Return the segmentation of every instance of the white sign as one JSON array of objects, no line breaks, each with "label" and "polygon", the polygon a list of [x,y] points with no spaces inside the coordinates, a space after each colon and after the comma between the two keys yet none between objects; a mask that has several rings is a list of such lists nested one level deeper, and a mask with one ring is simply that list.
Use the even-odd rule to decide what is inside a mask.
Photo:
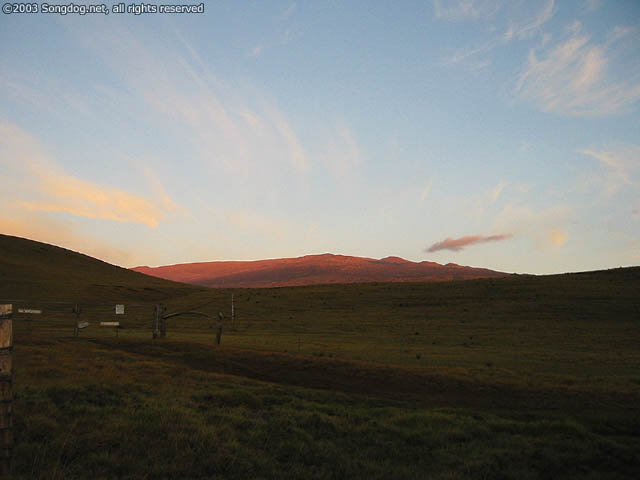
[{"label": "white sign", "polygon": [[11,314],[12,312],[12,304],[0,304],[0,317],[7,316]]},{"label": "white sign", "polygon": [[37,314],[41,314],[42,312],[42,310],[38,309],[31,309],[23,308],[19,308],[18,311],[18,313]]},{"label": "white sign", "polygon": [[118,315],[124,314],[124,305],[122,304],[116,304],[115,309],[115,314]]},{"label": "white sign", "polygon": [[80,322],[77,324],[77,328],[79,329],[83,329],[89,326],[89,322]]},{"label": "white sign", "polygon": [[118,327],[120,326],[120,322],[100,322],[101,327],[102,326],[109,327]]}]

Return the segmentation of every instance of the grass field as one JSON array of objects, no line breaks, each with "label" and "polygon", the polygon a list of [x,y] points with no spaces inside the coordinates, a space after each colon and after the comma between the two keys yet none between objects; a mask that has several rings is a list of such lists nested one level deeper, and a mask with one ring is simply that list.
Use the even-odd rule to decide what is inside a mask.
[{"label": "grass field", "polygon": [[[141,276],[45,246],[0,240],[2,277],[0,296],[43,308],[43,314],[29,323],[26,315],[15,315],[14,382],[14,478],[266,478],[639,478],[640,468],[640,268],[544,277],[519,276],[501,279],[429,284],[375,284],[264,289],[205,290]],[[221,310],[227,315],[221,346],[214,346],[214,320],[186,316],[170,319],[167,338],[153,341],[151,335],[153,303],[164,302],[170,312],[195,310],[214,315]],[[125,303],[121,332],[96,326],[100,320],[116,320],[111,303]],[[73,303],[83,306],[82,318],[92,324],[73,339]],[[24,266],[33,246],[43,249],[37,272]],[[230,295],[235,294],[236,325],[229,321]],[[51,282],[72,256],[64,281]],[[12,242],[12,256],[1,250]]]}]

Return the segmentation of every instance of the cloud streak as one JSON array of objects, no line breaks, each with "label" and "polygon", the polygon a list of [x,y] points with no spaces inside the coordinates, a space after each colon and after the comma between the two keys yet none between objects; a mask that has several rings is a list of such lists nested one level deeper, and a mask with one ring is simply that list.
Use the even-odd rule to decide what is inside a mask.
[{"label": "cloud streak", "polygon": [[602,166],[605,172],[600,172],[594,177],[595,183],[599,185],[605,193],[612,195],[626,187],[635,187],[640,181],[637,174],[640,170],[640,146],[636,145],[621,145],[614,149],[600,150],[585,149],[577,152],[594,159]]},{"label": "cloud streak", "polygon": [[358,143],[352,133],[351,129],[343,122],[338,121],[334,128],[329,129],[330,133],[326,136],[330,139],[326,144],[323,150],[316,156],[319,160],[327,169],[337,181],[344,182],[352,180],[353,176],[358,170],[363,161],[363,156]]},{"label": "cloud streak", "polygon": [[142,224],[155,229],[163,216],[163,212],[160,206],[142,196],[111,188],[106,188],[94,183],[89,182],[64,174],[58,174],[40,180],[40,194],[47,197],[46,201],[37,202],[28,201],[21,203],[27,210],[49,212],[65,212],[78,216],[96,219],[105,219],[123,222],[129,222]]},{"label": "cloud streak", "polygon": [[614,47],[619,51],[622,39],[633,33],[633,29],[622,27],[614,28],[605,42],[601,44],[592,43],[590,36],[582,31],[582,24],[577,21],[569,28],[569,37],[539,53],[531,49],[525,69],[519,77],[516,86],[516,92],[522,99],[530,102],[542,111],[571,116],[602,116],[631,111],[640,98],[640,69],[637,64],[626,69],[627,73],[624,77],[615,78],[612,73],[613,56],[612,52]]},{"label": "cloud streak", "polygon": [[555,0],[549,0],[547,4],[543,8],[531,21],[523,24],[514,24],[512,23],[507,31],[504,35],[504,40],[509,40],[515,37],[522,39],[530,36],[539,31],[540,27],[553,17]]},{"label": "cloud streak", "polygon": [[456,252],[460,251],[469,246],[477,244],[506,240],[512,236],[511,234],[500,234],[491,236],[473,235],[457,238],[446,238],[445,240],[435,243],[426,249],[425,252],[430,253],[436,252],[442,250],[448,250]]},{"label": "cloud streak", "polygon": [[454,2],[448,1],[434,0],[434,11],[436,18],[441,18],[452,21],[465,21],[491,17],[500,7],[500,2],[495,0],[458,0]]},{"label": "cloud streak", "polygon": [[515,201],[505,205],[497,216],[493,226],[493,230],[506,230],[511,232],[519,238],[527,237],[531,238],[539,249],[557,248],[563,245],[569,237],[566,226],[569,222],[568,218],[573,210],[566,205],[559,205],[541,210],[537,210],[527,205],[518,205]]},{"label": "cloud streak", "polygon": [[[491,63],[487,56],[492,50],[506,45],[514,40],[521,40],[532,37],[540,31],[542,27],[553,17],[554,12],[555,0],[548,0],[541,10],[534,15],[523,16],[519,11],[516,15],[517,21],[509,20],[505,31],[475,45],[456,49],[442,64],[449,66],[464,64],[473,68],[483,68]],[[469,20],[492,17],[500,10],[506,10],[500,2],[484,2],[466,0],[444,8],[436,1],[434,5],[436,10],[436,17],[452,21]],[[497,31],[505,29],[504,23],[496,28]]]},{"label": "cloud streak", "polygon": [[[325,129],[324,135],[305,144],[293,123],[277,105],[256,88],[246,82],[230,83],[216,75],[203,61],[200,55],[187,39],[177,34],[181,49],[152,47],[148,42],[125,30],[114,32],[100,30],[80,35],[97,57],[103,58],[123,84],[157,114],[153,120],[166,129],[171,136],[185,142],[193,151],[192,162],[200,162],[218,177],[224,172],[247,183],[252,179],[261,186],[267,178],[274,182],[282,182],[284,178],[297,183],[317,165],[321,165],[341,179],[345,170],[355,169],[363,161],[359,145],[350,128],[340,123]],[[262,42],[252,54],[259,55],[266,46]],[[290,4],[286,18],[293,13],[296,4]],[[192,163],[192,169],[201,166]]]},{"label": "cloud streak", "polygon": [[12,202],[27,211],[52,212],[64,212],[77,216],[95,219],[102,219],[143,224],[154,229],[169,211],[176,211],[179,207],[156,180],[153,188],[162,195],[159,201],[111,187],[107,187],[75,177],[61,170],[37,140],[21,128],[13,124],[0,121],[0,165],[7,166],[6,171],[21,184],[20,193],[12,197]]},{"label": "cloud streak", "polygon": [[[126,87],[157,113],[155,121],[161,123],[172,136],[186,140],[197,157],[219,174],[220,169],[232,174],[248,175],[255,171],[264,174],[275,167],[281,171],[306,172],[310,164],[310,156],[303,147],[292,125],[282,112],[249,87],[241,89],[216,76],[204,62],[197,51],[186,38],[178,35],[182,50],[170,45],[154,47],[123,28],[113,32],[104,30],[81,33],[81,37],[92,51],[107,64]],[[260,54],[262,47],[254,50],[254,55]]]}]

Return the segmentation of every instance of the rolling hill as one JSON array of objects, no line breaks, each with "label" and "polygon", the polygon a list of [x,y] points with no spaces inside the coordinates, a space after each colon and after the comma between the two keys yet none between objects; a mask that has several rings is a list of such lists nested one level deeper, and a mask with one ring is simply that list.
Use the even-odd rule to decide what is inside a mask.
[{"label": "rolling hill", "polygon": [[91,257],[59,247],[18,237],[0,234],[0,299],[75,301],[79,299],[88,300],[123,300],[153,301],[195,293],[202,289],[193,286],[176,283],[166,280],[147,276],[124,268],[118,267]]},{"label": "rolling hill", "polygon": [[396,282],[424,282],[506,277],[508,274],[487,269],[462,266],[450,263],[445,265],[427,261],[413,262],[397,257],[389,257],[378,259],[328,254],[291,258],[250,261],[221,261],[181,264],[157,267],[140,266],[133,268],[134,271],[170,280],[209,287],[248,287],[252,288],[344,283]]}]

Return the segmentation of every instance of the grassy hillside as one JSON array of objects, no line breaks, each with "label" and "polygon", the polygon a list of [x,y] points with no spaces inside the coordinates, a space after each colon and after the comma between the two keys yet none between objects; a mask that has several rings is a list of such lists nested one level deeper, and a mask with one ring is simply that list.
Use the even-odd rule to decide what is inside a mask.
[{"label": "grassy hillside", "polygon": [[20,299],[37,301],[46,300],[78,302],[110,302],[131,300],[140,301],[153,301],[185,295],[202,289],[148,276],[109,264],[91,257],[62,248],[26,239],[0,234],[0,299]]},{"label": "grassy hillside", "polygon": [[[125,304],[140,303],[140,309],[119,318],[125,328],[119,333],[96,326],[108,313],[86,309],[82,318],[92,323],[78,338],[72,338],[72,314],[46,310],[29,325],[21,315],[15,317],[14,377],[15,419],[14,478],[128,478],[151,479],[176,478],[262,479],[389,478],[639,478],[640,465],[640,268],[541,277],[521,276],[497,279],[434,283],[328,285],[290,288],[204,290],[146,277],[47,245],[41,258],[29,250],[41,244],[3,236],[5,257],[0,266],[5,291],[32,299],[45,291],[48,299],[108,303],[126,296]],[[151,340],[152,302],[163,301],[170,312],[194,310],[214,315],[221,310],[226,314],[222,345],[214,345],[215,325],[212,319],[185,316],[170,319],[167,339]],[[234,293],[236,322],[229,321],[230,297]],[[19,288],[5,285],[9,267]],[[46,264],[51,267],[35,273],[32,266]]]},{"label": "grassy hillside", "polygon": [[[168,302],[170,311],[199,310],[213,314],[221,309],[228,316],[223,343],[240,348],[373,362],[422,368],[442,368],[478,378],[520,378],[530,382],[582,384],[592,386],[615,384],[621,388],[640,384],[640,267],[597,272],[546,276],[518,276],[499,279],[452,282],[399,284],[393,283],[261,289],[211,290]],[[211,322],[207,319],[182,317],[169,323],[169,337],[208,342],[212,337]],[[235,299],[236,323],[229,322],[231,292]]]}]

